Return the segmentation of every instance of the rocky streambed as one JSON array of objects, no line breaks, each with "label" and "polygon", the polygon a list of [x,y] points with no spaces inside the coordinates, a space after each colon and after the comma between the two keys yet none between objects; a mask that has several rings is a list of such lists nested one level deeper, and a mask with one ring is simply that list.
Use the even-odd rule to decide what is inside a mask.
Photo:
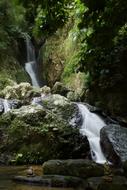
[{"label": "rocky streambed", "polygon": [[[80,134],[80,129],[82,122],[82,116],[76,103],[70,101],[67,94],[70,93],[68,90],[60,88],[60,94],[59,94],[59,89],[52,90],[48,87],[38,88],[33,88],[29,83],[23,83],[18,85],[6,87],[0,94],[1,97],[0,102],[0,130],[1,134],[0,139],[0,164],[42,164],[43,162],[44,177],[32,178],[33,181],[39,182],[40,180],[42,185],[46,181],[52,181],[52,186],[58,186],[66,182],[67,187],[73,186],[78,187],[78,184],[83,184],[83,189],[95,189],[108,187],[109,189],[115,188],[120,184],[119,190],[126,187],[127,163],[126,165],[127,157],[126,153],[127,151],[126,143],[127,135],[127,128],[120,126],[118,122],[112,120],[101,112],[100,110],[86,104],[85,104],[91,112],[95,113],[105,120],[106,126],[101,129],[100,134],[100,141],[103,152],[108,162],[102,166],[91,161],[90,149],[88,141],[86,136]],[[31,179],[23,178],[20,176],[15,180],[24,182],[31,181]],[[5,114],[4,109],[4,105],[5,101],[10,105],[9,110]],[[110,181],[111,187],[104,184]],[[113,164],[109,167],[109,162]],[[44,162],[48,160],[54,160],[52,161]],[[62,95],[66,91],[65,96]],[[101,188],[101,184],[103,184]]]},{"label": "rocky streambed", "polygon": [[[13,176],[19,175],[26,176],[26,171],[28,167],[26,166],[4,166],[0,167],[0,190],[20,190],[18,189],[23,190],[61,190],[61,188],[54,188],[49,185],[47,186],[39,186],[39,184],[36,184],[36,185],[32,183],[20,183],[14,182],[13,178],[15,177]],[[42,167],[40,166],[33,166],[34,170],[36,174],[36,175],[40,175],[40,172],[42,172]],[[71,188],[66,188],[62,187],[63,190],[74,190]]]},{"label": "rocky streambed", "polygon": [[35,175],[36,176],[23,176],[19,175],[14,177],[13,180],[18,183],[26,184],[33,185],[31,184],[38,185],[41,187],[46,186],[59,187],[63,188],[64,187],[73,187],[74,189],[87,190],[104,190],[108,189],[113,190],[126,190],[127,186],[127,180],[122,169],[118,169],[111,167],[113,166],[105,165],[101,165],[97,164],[94,162],[89,160],[79,159],[73,160],[75,159],[71,159],[67,160],[51,160],[44,163],[42,167],[43,169],[43,175],[39,176]]}]

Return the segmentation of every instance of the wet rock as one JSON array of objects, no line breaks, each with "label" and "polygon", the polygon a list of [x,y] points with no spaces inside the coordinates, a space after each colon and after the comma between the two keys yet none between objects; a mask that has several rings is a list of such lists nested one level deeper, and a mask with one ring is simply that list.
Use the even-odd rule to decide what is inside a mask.
[{"label": "wet rock", "polygon": [[20,107],[21,107],[22,104],[20,100],[13,99],[13,100],[0,99],[0,114],[1,114],[8,111],[8,110],[12,109],[16,109]]},{"label": "wet rock", "polygon": [[10,108],[13,109],[17,109],[21,107],[22,105],[21,101],[19,100],[14,99],[12,100],[8,100],[9,104],[10,104]]},{"label": "wet rock", "polygon": [[69,91],[69,90],[64,84],[60,82],[56,82],[53,87],[52,89],[52,93],[57,94],[59,94],[63,96],[67,96],[67,94]]},{"label": "wet rock", "polygon": [[112,181],[109,182],[108,179],[106,182],[106,178],[102,177],[96,177],[90,178],[86,181],[88,181],[88,185],[87,189],[90,190],[126,190],[127,188],[127,181],[125,177],[121,176],[114,176],[113,178],[112,176]]},{"label": "wet rock", "polygon": [[52,94],[54,95],[49,95],[44,97],[43,99],[42,97],[42,103],[44,107],[50,111],[52,111],[52,113],[57,114],[58,117],[65,120],[67,122],[71,122],[73,118],[73,121],[77,124],[76,119],[79,118],[79,113],[77,105],[71,102],[66,98],[63,96],[56,94]]},{"label": "wet rock", "polygon": [[123,162],[127,160],[127,128],[119,126],[120,125],[110,125],[101,129],[100,134],[100,140],[102,149],[107,159],[113,163],[118,166]]},{"label": "wet rock", "polygon": [[14,177],[14,179],[13,180],[17,182],[24,183],[34,184],[42,186],[55,187],[63,187],[61,188],[68,187],[77,187],[86,186],[86,185],[82,179],[77,177],[68,176],[56,175],[43,175],[45,176],[40,177],[42,176],[28,177],[22,176],[18,176]]},{"label": "wet rock", "polygon": [[0,154],[11,154],[11,162],[19,164],[26,163],[41,163],[49,159],[54,159],[59,158],[57,159],[78,158],[84,158],[88,157],[90,151],[88,142],[87,138],[82,136],[79,132],[78,124],[75,122],[75,126],[70,123],[71,119],[74,119],[76,122],[77,115],[79,113],[76,105],[68,101],[66,98],[59,95],[49,95],[42,98],[42,105],[35,104],[24,106],[18,109],[14,109],[9,111],[8,113],[4,114],[0,117],[0,130],[3,137],[0,144]]},{"label": "wet rock", "polygon": [[47,86],[43,86],[40,90],[41,93],[46,95],[51,93],[51,88]]},{"label": "wet rock", "polygon": [[69,160],[50,160],[44,163],[43,166],[43,170],[44,174],[48,174],[53,175],[51,174],[62,175],[66,175],[79,177],[86,178],[94,176],[102,176],[104,174],[103,167],[102,165],[99,165],[93,162],[94,161],[79,159],[75,160],[71,159]]}]

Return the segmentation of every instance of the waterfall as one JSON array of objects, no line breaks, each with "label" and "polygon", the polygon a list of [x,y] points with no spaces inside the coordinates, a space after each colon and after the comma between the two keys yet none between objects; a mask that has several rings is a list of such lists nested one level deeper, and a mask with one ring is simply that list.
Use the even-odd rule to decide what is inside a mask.
[{"label": "waterfall", "polygon": [[37,87],[41,86],[39,84],[39,82],[37,78],[37,64],[36,60],[35,51],[34,47],[31,41],[29,36],[26,36],[26,41],[27,57],[27,62],[25,64],[25,69],[29,75],[31,79],[32,83],[32,85]]},{"label": "waterfall", "polygon": [[78,104],[79,110],[81,112],[83,120],[82,125],[80,131],[81,134],[85,136],[87,136],[90,146],[91,152],[91,156],[93,160],[97,163],[98,163],[102,164],[106,162],[106,159],[101,149],[100,142],[100,132],[101,128],[102,128],[106,125],[104,121],[96,114],[95,113],[91,113],[87,107],[88,106],[86,106],[82,104]]},{"label": "waterfall", "polygon": [[11,110],[9,102],[7,99],[4,99],[3,103],[4,109],[4,113],[6,113]]}]

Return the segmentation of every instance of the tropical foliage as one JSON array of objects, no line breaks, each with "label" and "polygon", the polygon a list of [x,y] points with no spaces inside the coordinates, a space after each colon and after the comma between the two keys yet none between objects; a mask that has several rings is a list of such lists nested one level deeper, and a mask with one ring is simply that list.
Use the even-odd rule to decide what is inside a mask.
[{"label": "tropical foliage", "polygon": [[67,49],[66,60],[64,63],[64,71],[62,77],[66,78],[72,74],[79,71],[83,72],[87,79],[86,86],[90,93],[89,98],[91,102],[100,101],[104,103],[106,101],[101,99],[111,92],[119,94],[119,98],[125,92],[127,80],[126,78],[127,70],[126,62],[127,62],[127,23],[127,3],[123,0],[72,0],[9,0],[0,0],[0,57],[7,54],[13,54],[14,52],[12,46],[17,47],[18,39],[23,37],[24,33],[26,32],[31,36],[34,42],[38,44],[43,38],[47,39],[56,32],[59,28],[66,27],[69,22],[68,30],[65,43],[64,44],[63,50]]},{"label": "tropical foliage", "polygon": [[11,50],[12,44],[15,44],[15,39],[22,35],[22,28],[25,28],[24,14],[25,12],[24,8],[21,6],[17,5],[15,1],[11,0],[12,1],[5,0],[1,0],[0,3],[0,57],[1,57],[3,53],[8,54]]}]

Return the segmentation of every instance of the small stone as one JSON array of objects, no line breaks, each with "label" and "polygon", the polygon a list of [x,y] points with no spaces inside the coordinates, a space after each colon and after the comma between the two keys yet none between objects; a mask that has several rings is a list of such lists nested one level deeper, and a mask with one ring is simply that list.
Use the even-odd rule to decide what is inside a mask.
[{"label": "small stone", "polygon": [[35,176],[34,171],[32,166],[28,168],[27,172],[27,176],[31,176],[29,177],[34,176]]}]

